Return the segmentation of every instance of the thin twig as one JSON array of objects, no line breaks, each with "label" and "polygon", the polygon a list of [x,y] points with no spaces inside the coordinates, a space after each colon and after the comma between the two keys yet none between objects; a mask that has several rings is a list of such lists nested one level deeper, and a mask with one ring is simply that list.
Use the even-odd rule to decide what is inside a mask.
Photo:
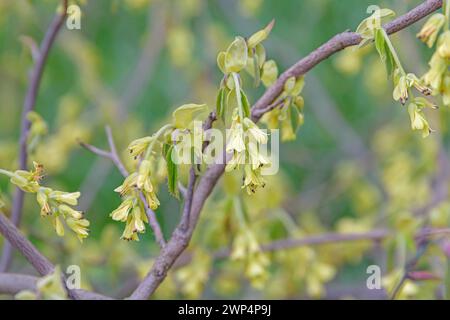
[{"label": "thin twig", "polygon": [[154,233],[155,238],[160,247],[160,248],[164,248],[166,244],[163,233],[160,226],[156,216],[156,213],[150,208],[148,203],[143,193],[141,191],[140,194],[140,198],[141,200],[144,204],[146,212],[150,227],[151,227]]},{"label": "thin twig", "polygon": [[181,224],[184,230],[187,230],[189,226],[191,208],[194,190],[195,184],[197,179],[197,175],[195,171],[194,164],[191,168],[189,174],[188,187],[187,185],[186,195],[184,199],[185,200],[181,220]]},{"label": "thin twig", "polygon": [[[63,5],[60,12],[56,14],[45,35],[40,46],[38,53],[33,53],[36,55],[35,63],[30,75],[29,83],[24,102],[21,118],[21,128],[19,142],[19,169],[26,170],[28,161],[27,142],[31,123],[26,116],[35,108],[37,96],[42,76],[48,55],[57,35],[61,28],[67,14],[68,0],[62,0]],[[24,193],[20,188],[16,188],[12,206],[11,220],[15,226],[19,226],[21,220],[24,198]],[[9,243],[5,242],[2,255],[0,262],[0,272],[6,271],[9,267],[12,257],[12,249]]]},{"label": "thin twig", "polygon": [[182,199],[185,199],[187,195],[187,189],[179,180],[178,183],[178,188],[182,197],[184,198]]},{"label": "thin twig", "polygon": [[127,170],[120,159],[115,145],[114,140],[111,129],[108,125],[105,129],[107,137],[110,150],[111,158],[111,159],[120,172],[126,178],[129,174]]},{"label": "thin twig", "polygon": [[429,241],[425,240],[420,243],[419,244],[416,254],[406,263],[402,276],[397,284],[394,288],[391,295],[390,299],[395,300],[402,289],[405,283],[409,278],[409,272],[413,271],[413,270],[417,264],[420,259],[424,254],[425,253],[429,243]]},{"label": "thin twig", "polygon": [[78,141],[78,142],[80,146],[97,155],[103,157],[110,159],[112,162],[112,157],[111,152],[101,149],[89,144],[82,141]]},{"label": "thin twig", "polygon": [[[131,295],[129,299],[147,299],[158,287],[165,278],[169,269],[171,268],[176,260],[188,245],[199,218],[200,213],[206,200],[209,196],[223,173],[225,168],[225,164],[217,164],[212,166],[207,170],[198,184],[193,197],[190,213],[190,226],[186,232],[181,224],[175,229],[168,243],[156,259],[151,269],[145,278]],[[262,115],[259,111],[272,103],[278,97],[282,90],[286,80],[292,76],[297,77],[304,74],[325,59],[337,52],[347,47],[359,44],[362,38],[357,34],[352,32],[344,32],[336,36],[301,60],[294,65],[282,74],[279,78],[263,95],[252,108],[252,118],[256,123]],[[389,34],[396,32],[416,22],[436,10],[442,6],[442,0],[427,0],[404,15],[398,17],[384,27]]]}]

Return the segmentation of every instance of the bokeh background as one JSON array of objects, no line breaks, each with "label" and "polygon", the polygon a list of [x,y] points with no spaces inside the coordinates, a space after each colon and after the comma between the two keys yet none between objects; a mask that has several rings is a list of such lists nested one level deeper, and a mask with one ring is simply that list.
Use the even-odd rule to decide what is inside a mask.
[{"label": "bokeh background", "polygon": [[[113,165],[80,148],[77,139],[107,149],[104,125],[111,126],[123,160],[133,166],[125,148],[131,140],[154,133],[169,117],[174,108],[187,102],[206,103],[213,108],[221,74],[216,64],[216,56],[236,35],[249,36],[275,18],[275,27],[265,44],[269,58],[276,60],[281,72],[337,33],[348,29],[355,30],[360,21],[367,16],[366,9],[371,3],[391,8],[400,16],[421,1],[325,0],[89,0],[77,2],[82,8],[81,30],[62,30],[50,54],[35,109],[47,121],[48,133],[39,140],[31,158],[44,164],[46,171],[45,183],[61,190],[82,192],[80,207],[91,222],[91,235],[81,245],[71,233],[59,239],[49,223],[42,221],[35,199],[27,196],[22,229],[53,262],[64,267],[73,264],[81,265],[83,286],[117,297],[128,295],[151,264],[158,250],[150,230],[137,243],[119,240],[123,225],[109,219],[109,213],[121,202],[113,190],[123,179]],[[406,109],[392,100],[392,85],[373,47],[368,46],[360,50],[347,49],[325,61],[308,73],[303,94],[305,101],[305,121],[296,140],[281,145],[281,170],[261,193],[245,202],[252,229],[261,244],[288,237],[303,237],[334,232],[364,232],[379,228],[393,230],[395,236],[381,243],[364,242],[304,247],[269,254],[268,276],[262,285],[255,285],[245,276],[243,266],[229,259],[210,261],[211,252],[230,245],[236,233],[224,227],[232,215],[223,201],[227,186],[220,186],[207,205],[189,253],[193,254],[192,261],[171,273],[168,280],[156,293],[156,298],[386,298],[385,290],[366,290],[367,265],[378,264],[388,280],[415,251],[413,235],[423,225],[448,226],[447,179],[443,179],[448,148],[448,111],[443,108],[426,113],[435,132],[425,139],[411,129]],[[55,12],[58,0],[1,0],[0,8],[0,168],[16,169],[20,116],[27,83],[27,75],[32,63],[27,37],[40,41]],[[424,22],[420,22],[392,37],[405,68],[422,76],[432,52],[414,37]],[[161,206],[156,212],[168,237],[179,219],[180,204],[169,195],[163,182],[159,190]],[[402,293],[401,298],[434,298],[442,296],[442,281],[411,282]],[[421,261],[421,268],[445,277],[446,257],[436,244]],[[11,272],[34,274],[30,266],[16,253]],[[13,189],[5,178],[0,178],[0,190],[9,210]],[[247,89],[251,102],[255,102],[264,90]]]}]

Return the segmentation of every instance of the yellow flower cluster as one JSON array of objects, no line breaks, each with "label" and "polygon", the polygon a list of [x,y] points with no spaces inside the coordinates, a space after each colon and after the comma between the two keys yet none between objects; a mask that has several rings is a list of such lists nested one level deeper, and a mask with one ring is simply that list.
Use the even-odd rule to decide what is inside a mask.
[{"label": "yellow flower cluster", "polygon": [[258,288],[262,288],[266,282],[268,277],[267,267],[269,266],[269,260],[266,254],[262,252],[254,234],[249,228],[241,228],[233,242],[231,257],[232,260],[241,261],[245,262],[245,274],[249,279],[254,287]]},{"label": "yellow flower cluster", "polygon": [[[228,163],[226,167],[226,171],[229,172],[243,165],[245,174],[244,181],[242,188],[246,189],[248,194],[252,194],[255,193],[257,188],[265,186],[265,181],[261,174],[261,169],[265,166],[269,165],[270,161],[264,155],[260,153],[260,148],[261,144],[267,144],[268,138],[267,134],[264,132],[254,123],[248,118],[241,118],[237,110],[235,108],[232,120],[231,128],[229,129],[228,140],[226,151],[233,154],[232,158]],[[248,158],[248,164],[246,161]]]},{"label": "yellow flower cluster", "polygon": [[[204,115],[208,108],[206,104],[186,104],[177,108],[172,115],[172,123],[164,125],[153,135],[137,139],[131,142],[128,147],[129,153],[135,160],[139,159],[139,163],[136,170],[127,176],[124,181],[115,191],[119,193],[122,198],[122,203],[110,215],[114,221],[126,222],[126,225],[121,238],[127,240],[139,241],[138,233],[145,233],[145,223],[148,223],[147,210],[146,206],[152,210],[156,210],[159,206],[160,202],[156,194],[156,188],[154,183],[160,182],[161,178],[167,176],[169,192],[178,198],[178,170],[173,158],[173,152],[177,153],[179,150],[175,148],[183,149],[183,142],[179,143],[173,140],[176,135],[186,134],[189,138],[192,132],[197,134],[193,128],[194,121],[200,116]],[[202,157],[201,151],[202,142],[194,151],[201,160]],[[165,162],[165,170],[162,169],[163,165],[162,162]],[[191,152],[191,148],[187,151]],[[164,174],[160,173],[164,170]]]},{"label": "yellow flower cluster", "polygon": [[429,69],[422,77],[423,82],[432,89],[432,94],[435,95],[442,94],[443,104],[447,106],[450,105],[450,72],[448,71],[450,55],[450,41],[449,18],[449,3],[444,4],[445,10],[445,15],[441,13],[437,13],[430,17],[417,35],[417,37],[431,48],[436,44],[436,49],[429,63]]},{"label": "yellow flower cluster", "polygon": [[41,208],[40,213],[42,217],[50,217],[57,234],[63,237],[65,232],[62,220],[65,221],[66,225],[75,233],[80,241],[81,241],[89,235],[89,221],[84,218],[82,212],[74,209],[73,206],[77,206],[80,192],[74,192],[70,193],[61,191],[54,190],[50,188],[42,186],[39,183],[43,175],[43,165],[34,162],[34,171],[19,170],[11,172],[1,169],[0,173],[4,174],[10,177],[10,182],[26,192],[36,194],[36,199]]},{"label": "yellow flower cluster", "polygon": [[304,98],[300,95],[304,86],[304,77],[294,78],[296,77],[290,77],[285,83],[283,92],[280,95],[275,101],[280,102],[279,107],[275,108],[270,112],[265,114],[262,119],[262,122],[266,123],[270,129],[281,128],[281,141],[290,141],[295,140],[298,129],[303,125],[304,121],[303,106],[304,108]]},{"label": "yellow flower cluster", "polygon": [[226,50],[219,53],[217,59],[217,64],[224,75],[217,99],[217,114],[227,125],[231,114],[231,124],[227,134],[227,142],[226,151],[233,155],[226,167],[227,173],[243,166],[244,170],[243,188],[250,194],[256,193],[257,188],[265,186],[265,181],[262,176],[261,169],[271,164],[261,151],[261,146],[267,144],[268,135],[259,128],[251,119],[249,101],[242,88],[242,80],[239,74],[243,69],[254,78],[256,87],[262,82],[265,86],[269,86],[278,78],[278,71],[275,61],[266,59],[266,52],[262,42],[267,39],[274,24],[273,20],[263,29],[255,33],[246,39],[242,37],[236,37]]},{"label": "yellow flower cluster", "polygon": [[[426,107],[434,107],[434,105],[423,98],[415,98],[411,90],[414,86],[416,90],[425,95],[430,95],[433,91],[426,85],[430,85],[430,81],[425,78],[421,80],[413,73],[406,73],[402,65],[395,49],[386,32],[381,25],[381,19],[391,17],[396,14],[390,9],[378,9],[372,15],[361,22],[357,29],[357,33],[359,33],[363,39],[360,45],[362,45],[373,39],[374,40],[376,49],[382,61],[385,63],[389,73],[393,75],[394,90],[393,93],[393,100],[400,101],[403,106],[409,98],[411,101],[408,107],[408,112],[410,116],[411,124],[411,129],[421,131],[423,137],[427,137],[432,131],[426,119],[422,109]],[[422,40],[433,43],[434,33],[439,30],[438,26],[442,23],[435,16],[431,22],[427,24],[419,35]]]},{"label": "yellow flower cluster", "polygon": [[199,249],[197,249],[193,254],[192,261],[190,264],[176,271],[176,279],[180,282],[181,286],[181,292],[190,299],[198,299],[203,291],[204,287],[208,280],[210,275],[211,263],[211,255],[204,251]]},{"label": "yellow flower cluster", "polygon": [[[123,239],[128,240],[139,241],[138,233],[145,233],[145,223],[148,223],[148,219],[146,213],[145,204],[141,201],[140,194],[141,191],[149,207],[153,210],[157,209],[160,203],[157,197],[152,183],[150,179],[151,169],[151,164],[150,160],[142,160],[140,165],[138,171],[131,174],[126,178],[121,186],[117,187],[114,191],[120,193],[123,200],[119,207],[110,214],[113,220],[118,221],[125,222],[126,226],[122,235]],[[131,145],[135,145],[134,141]]]}]

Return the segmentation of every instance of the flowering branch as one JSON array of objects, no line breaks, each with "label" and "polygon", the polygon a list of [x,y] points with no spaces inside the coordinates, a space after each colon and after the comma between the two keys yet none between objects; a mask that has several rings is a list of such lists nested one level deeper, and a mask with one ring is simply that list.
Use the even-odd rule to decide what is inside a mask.
[{"label": "flowering branch", "polygon": [[[206,200],[209,196],[223,173],[225,168],[225,164],[217,164],[210,167],[199,182],[193,196],[191,207],[189,211],[190,219],[189,229],[185,230],[182,223],[175,229],[168,243],[156,259],[151,269],[145,278],[131,295],[129,299],[146,299],[154,292],[165,278],[169,269],[171,268],[176,260],[188,245],[199,218],[200,213]],[[339,51],[347,47],[359,44],[363,40],[359,34],[352,32],[345,32],[335,36],[317,49],[285,71],[254,105],[251,112],[252,120],[257,122],[267,110],[267,106],[271,105],[276,98],[280,95],[287,80],[292,77],[298,77],[306,73],[322,61]],[[391,34],[407,27],[428,15],[442,6],[442,0],[427,0],[420,5],[403,15],[383,26],[387,33]]]},{"label": "flowering branch", "polygon": [[[189,227],[190,219],[190,214],[195,185],[198,178],[194,166],[190,170],[189,176],[188,185],[183,195],[185,202],[183,209],[183,214],[181,220],[181,225],[185,230]],[[206,120],[203,125],[203,131],[206,131],[212,128],[213,122],[217,119],[215,113],[211,112]],[[209,143],[205,142],[202,147],[203,152]]]},{"label": "flowering branch", "polygon": [[[109,145],[110,151],[106,151],[91,145],[83,142],[78,142],[82,147],[95,154],[99,156],[107,158],[111,160],[118,169],[123,176],[127,177],[129,174],[119,157],[114,141],[112,133],[110,127],[106,127],[105,129]],[[165,242],[163,234],[160,226],[157,220],[155,212],[150,208],[145,198],[141,192],[140,197],[145,205],[145,209],[149,220],[149,223],[155,235],[157,241],[161,248],[165,247]]]},{"label": "flowering branch", "polygon": [[[19,169],[26,170],[28,157],[27,148],[27,141],[30,128],[30,122],[26,115],[35,108],[37,96],[44,68],[48,55],[57,35],[61,28],[67,14],[68,0],[62,0],[62,10],[56,14],[46,33],[39,49],[36,53],[35,64],[30,75],[29,84],[25,98],[23,108],[21,119],[21,127],[19,145]],[[20,188],[16,188],[16,190],[13,201],[11,221],[17,227],[20,223],[22,213],[24,198],[24,193]],[[0,261],[0,271],[7,271],[12,257],[12,249],[9,243],[5,242],[3,249],[2,257]]]},{"label": "flowering branch", "polygon": [[[266,106],[270,105],[275,98],[282,92],[284,84],[288,78],[293,76],[297,77],[306,73],[318,64],[332,55],[350,46],[358,45],[362,40],[361,36],[354,32],[347,31],[336,35],[328,41],[286,70],[278,79],[261,97],[255,104],[252,109],[252,118],[256,121],[260,119],[264,113],[262,111]],[[438,9],[442,6],[442,0],[427,0],[410,11],[386,24],[383,27],[387,34],[393,34],[415,23]]]}]

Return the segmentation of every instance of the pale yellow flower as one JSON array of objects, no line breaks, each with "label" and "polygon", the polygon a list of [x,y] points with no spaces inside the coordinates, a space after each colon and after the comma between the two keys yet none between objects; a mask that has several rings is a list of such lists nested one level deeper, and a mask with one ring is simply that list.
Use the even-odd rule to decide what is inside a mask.
[{"label": "pale yellow flower", "polygon": [[245,150],[244,135],[244,129],[242,124],[238,115],[234,115],[233,120],[231,126],[229,130],[229,139],[226,150],[228,152],[236,151],[237,152],[241,152]]},{"label": "pale yellow flower", "polygon": [[64,237],[64,227],[61,221],[59,216],[55,215],[53,218],[52,223],[53,221],[53,225],[58,236],[62,237],[63,235]]},{"label": "pale yellow flower", "polygon": [[271,163],[270,162],[265,156],[260,153],[259,146],[255,143],[250,142],[248,145],[248,152],[250,160],[250,164],[252,165],[252,169],[254,170],[267,165]]},{"label": "pale yellow flower", "polygon": [[442,79],[444,74],[447,69],[447,64],[445,60],[437,52],[433,54],[433,55],[429,63],[430,67],[429,71],[423,76],[423,80],[424,84],[432,88],[434,93],[441,88]]},{"label": "pale yellow flower", "polygon": [[127,211],[126,220],[126,225],[122,235],[122,239],[134,241],[140,241],[136,233],[143,233],[145,230],[145,223],[148,223],[148,219],[145,211],[141,204],[136,204],[134,207]]},{"label": "pale yellow flower", "polygon": [[71,217],[67,217],[69,218],[66,218],[66,222],[69,228],[71,228],[76,234],[79,240],[81,241],[89,235],[89,230],[88,228],[90,224],[88,220],[84,219],[75,219]]},{"label": "pale yellow flower", "polygon": [[440,13],[435,13],[437,14],[432,15],[425,24],[417,35],[418,38],[422,41],[427,44],[427,46],[431,48],[433,45],[435,41],[440,30],[444,24],[446,19],[444,15]]},{"label": "pale yellow flower", "polygon": [[440,56],[445,59],[449,59],[450,57],[450,29],[449,31],[445,31],[440,37],[438,42],[438,46],[437,51]]},{"label": "pale yellow flower", "polygon": [[78,201],[79,196],[80,198],[81,193],[79,192],[73,192],[71,193],[59,191],[51,191],[49,195],[49,198],[56,201],[67,204],[73,206],[77,205]]},{"label": "pale yellow flower", "polygon": [[127,194],[136,187],[137,183],[138,173],[134,172],[131,174],[126,178],[125,179],[121,186],[117,187],[114,191],[119,193],[122,195]]},{"label": "pale yellow flower", "polygon": [[261,173],[261,169],[259,169],[253,170],[251,166],[247,164],[244,168],[244,169],[245,174],[244,181],[242,188],[246,188],[248,194],[252,194],[255,193],[257,188],[260,187],[264,187],[265,185],[265,181],[262,176]]},{"label": "pale yellow flower", "polygon": [[233,155],[231,160],[229,161],[228,162],[225,169],[226,172],[229,172],[235,169],[241,167],[239,166],[245,163],[245,152],[235,152]]},{"label": "pale yellow flower", "polygon": [[414,130],[418,130],[422,131],[422,137],[426,137],[430,134],[432,130],[431,130],[427,121],[424,116],[422,111],[417,108],[418,107],[414,103],[410,103],[408,107],[408,112],[410,116],[411,124],[411,128]]},{"label": "pale yellow flower", "polygon": [[49,198],[48,196],[49,192],[51,189],[41,187],[41,188],[37,191],[36,196],[37,201],[41,208],[40,214],[42,215],[40,216],[45,216],[51,214],[51,208],[49,204]]},{"label": "pale yellow flower", "polygon": [[405,103],[408,98],[408,89],[407,80],[406,76],[400,76],[395,86],[393,93],[393,98],[395,101],[399,101],[403,104],[405,104]]},{"label": "pale yellow flower", "polygon": [[149,136],[141,138],[140,138],[133,141],[129,144],[128,149],[131,155],[135,158],[136,158],[140,155],[146,150],[153,139],[153,137]]},{"label": "pale yellow flower", "polygon": [[63,216],[69,216],[75,219],[82,219],[83,217],[83,213],[80,211],[78,211],[64,204],[58,207],[59,212],[63,214],[65,215]]},{"label": "pale yellow flower", "polygon": [[248,118],[244,118],[244,125],[246,130],[250,136],[250,138],[252,138],[261,144],[266,144],[268,140],[268,136],[267,133],[263,132],[255,123]]},{"label": "pale yellow flower", "polygon": [[133,205],[133,198],[129,197],[122,202],[118,208],[113,211],[110,215],[111,216],[113,220],[118,221],[126,222],[129,213]]}]

